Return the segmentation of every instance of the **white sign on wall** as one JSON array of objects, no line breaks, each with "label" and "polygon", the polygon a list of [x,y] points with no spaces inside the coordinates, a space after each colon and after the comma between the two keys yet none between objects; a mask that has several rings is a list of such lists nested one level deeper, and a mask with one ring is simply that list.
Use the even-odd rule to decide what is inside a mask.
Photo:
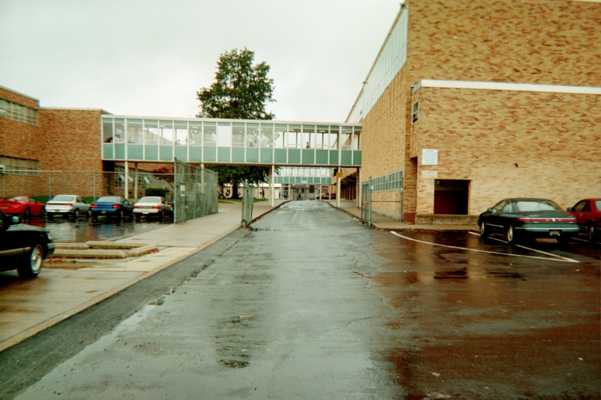
[{"label": "white sign on wall", "polygon": [[422,149],[421,161],[421,165],[428,165],[433,166],[438,165],[438,150],[436,149]]}]

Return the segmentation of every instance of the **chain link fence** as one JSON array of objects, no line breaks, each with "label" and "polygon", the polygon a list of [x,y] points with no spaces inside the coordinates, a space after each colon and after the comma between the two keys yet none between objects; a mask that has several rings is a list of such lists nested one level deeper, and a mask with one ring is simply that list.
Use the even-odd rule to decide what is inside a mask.
[{"label": "chain link fence", "polygon": [[21,170],[10,170],[0,175],[0,198],[9,198],[17,196],[26,196],[38,201],[45,202],[59,194],[68,194],[79,195],[86,203],[91,203],[99,197],[108,195],[125,197],[131,200],[135,200],[146,195],[161,195],[169,202],[173,202],[173,174],[130,170],[129,174],[125,174],[125,170],[118,168],[110,172]]},{"label": "chain link fence", "polygon": [[174,169],[174,221],[178,223],[218,212],[218,174],[214,171],[190,164],[184,162],[176,161]]},{"label": "chain link fence", "polygon": [[362,182],[361,191],[361,214],[363,222],[369,226],[373,226],[375,219],[375,214],[399,220],[401,220],[403,213],[402,204],[403,182],[403,171],[399,171],[383,176],[375,177],[371,177],[366,181]]}]

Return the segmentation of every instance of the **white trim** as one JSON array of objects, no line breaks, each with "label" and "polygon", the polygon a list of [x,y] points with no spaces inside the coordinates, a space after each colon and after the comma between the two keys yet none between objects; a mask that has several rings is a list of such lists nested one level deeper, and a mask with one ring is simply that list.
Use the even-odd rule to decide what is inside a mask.
[{"label": "white trim", "polygon": [[465,89],[488,90],[522,91],[537,92],[559,93],[582,94],[601,94],[601,87],[585,86],[552,85],[548,84],[514,83],[486,81],[471,81],[449,80],[439,80],[423,79],[416,82],[412,87],[413,92],[417,91],[421,88],[446,88]]}]

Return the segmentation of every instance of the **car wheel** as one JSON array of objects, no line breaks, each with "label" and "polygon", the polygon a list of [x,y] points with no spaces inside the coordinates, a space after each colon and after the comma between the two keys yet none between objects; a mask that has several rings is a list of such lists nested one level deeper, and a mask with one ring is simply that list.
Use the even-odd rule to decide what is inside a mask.
[{"label": "car wheel", "polygon": [[21,278],[33,278],[38,276],[41,270],[42,265],[43,261],[43,251],[42,246],[38,244],[34,246],[30,252],[26,256],[21,264],[17,269],[18,273]]},{"label": "car wheel", "polygon": [[72,219],[76,221],[79,220],[79,210],[77,209],[74,211],[73,211],[71,215]]},{"label": "car wheel", "polygon": [[587,237],[590,242],[594,242],[596,235],[596,230],[594,225],[589,225],[587,228]]},{"label": "car wheel", "polygon": [[505,237],[507,242],[512,245],[517,243],[517,235],[512,225],[509,225],[506,231]]},{"label": "car wheel", "polygon": [[484,221],[483,220],[480,224],[480,235],[482,239],[484,239],[488,237],[489,233],[488,229]]}]

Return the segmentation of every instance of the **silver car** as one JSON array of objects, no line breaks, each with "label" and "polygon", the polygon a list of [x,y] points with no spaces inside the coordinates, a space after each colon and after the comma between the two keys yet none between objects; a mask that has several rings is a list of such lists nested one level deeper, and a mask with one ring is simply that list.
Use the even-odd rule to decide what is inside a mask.
[{"label": "silver car", "polygon": [[171,207],[162,197],[158,196],[146,196],[139,199],[134,205],[133,212],[136,220],[138,220],[142,217],[151,218],[149,217],[154,217],[163,221],[165,218],[172,217],[173,211]]},{"label": "silver car", "polygon": [[83,202],[80,196],[76,195],[68,195],[62,194],[54,196],[51,200],[46,203],[45,210],[47,218],[50,219],[58,215],[69,217],[73,219],[78,219],[81,217],[88,217],[89,205]]}]

